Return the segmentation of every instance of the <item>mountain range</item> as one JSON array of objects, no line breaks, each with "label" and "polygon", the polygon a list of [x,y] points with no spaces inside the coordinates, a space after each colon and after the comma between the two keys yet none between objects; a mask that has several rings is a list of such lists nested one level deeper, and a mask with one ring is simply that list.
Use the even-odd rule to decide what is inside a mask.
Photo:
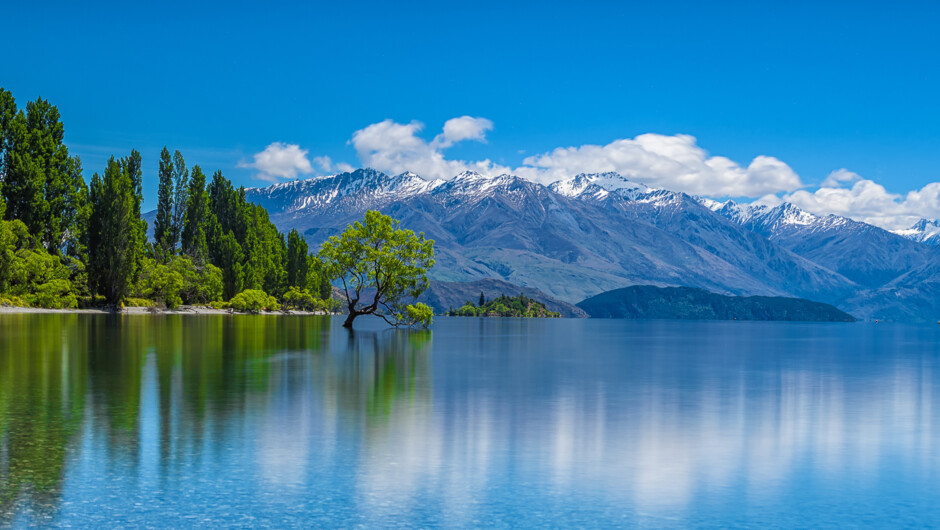
[{"label": "mountain range", "polygon": [[509,175],[490,177],[468,172],[447,180],[426,180],[412,173],[388,175],[369,169],[245,190],[249,200],[265,207],[280,230],[299,229],[314,248],[327,237],[338,233],[369,209],[377,209],[400,220],[402,225],[435,240],[436,264],[429,276],[439,282],[469,282],[490,279],[541,291],[560,301],[574,304],[602,292],[632,285],[688,286],[731,295],[793,296],[829,303],[861,319],[936,320],[940,315],[940,247],[929,244],[934,238],[921,236],[932,226],[928,220],[920,231],[900,234],[839,216],[816,216],[787,203],[775,207],[719,202],[635,183],[614,173],[582,174],[546,185]]}]

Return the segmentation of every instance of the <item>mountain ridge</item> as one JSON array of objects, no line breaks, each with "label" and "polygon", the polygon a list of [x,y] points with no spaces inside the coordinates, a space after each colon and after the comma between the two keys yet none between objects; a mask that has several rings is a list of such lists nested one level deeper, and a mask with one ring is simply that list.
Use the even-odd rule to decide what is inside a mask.
[{"label": "mountain ridge", "polygon": [[613,173],[580,174],[545,185],[511,175],[485,176],[468,171],[448,180],[426,180],[410,172],[392,176],[369,169],[245,190],[249,200],[268,208],[272,220],[283,230],[298,228],[314,247],[362,216],[366,209],[378,209],[401,220],[403,225],[436,240],[437,265],[431,272],[432,280],[464,282],[490,278],[537,290],[571,304],[601,292],[636,284],[700,287],[720,294],[741,295],[795,296],[832,303],[863,318],[910,317],[910,313],[884,301],[880,289],[904,289],[929,312],[940,309],[936,303],[922,300],[921,290],[901,277],[923,268],[923,275],[933,278],[928,267],[938,249],[873,226],[837,216],[816,216],[789,204],[772,207],[720,202],[639,184]]}]

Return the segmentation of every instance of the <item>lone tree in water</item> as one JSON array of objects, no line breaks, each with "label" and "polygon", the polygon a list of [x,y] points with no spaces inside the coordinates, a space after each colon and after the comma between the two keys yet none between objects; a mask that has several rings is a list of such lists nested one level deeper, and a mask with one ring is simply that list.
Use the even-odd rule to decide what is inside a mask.
[{"label": "lone tree in water", "polygon": [[[417,234],[409,230],[399,228],[399,222],[377,211],[366,211],[364,221],[349,225],[341,235],[330,237],[322,246],[318,254],[323,264],[323,270],[330,279],[341,280],[346,297],[349,314],[343,326],[351,329],[356,316],[374,314],[393,326],[414,325],[428,326],[432,318],[431,308],[422,303],[408,304],[407,300],[416,298],[428,287],[427,270],[434,265],[433,240],[426,240],[423,233]],[[363,296],[372,298],[360,303]]]}]

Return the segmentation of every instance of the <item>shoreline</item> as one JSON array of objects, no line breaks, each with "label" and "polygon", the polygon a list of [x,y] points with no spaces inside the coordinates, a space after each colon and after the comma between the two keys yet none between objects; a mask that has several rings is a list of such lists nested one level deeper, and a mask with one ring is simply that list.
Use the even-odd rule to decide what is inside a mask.
[{"label": "shoreline", "polygon": [[314,311],[284,310],[272,311],[262,311],[257,313],[241,312],[232,310],[198,306],[182,306],[177,310],[163,309],[156,309],[148,307],[126,307],[121,312],[95,308],[69,309],[56,309],[10,306],[0,306],[0,314],[93,314],[116,315],[269,315],[292,316],[329,316],[329,313]]}]

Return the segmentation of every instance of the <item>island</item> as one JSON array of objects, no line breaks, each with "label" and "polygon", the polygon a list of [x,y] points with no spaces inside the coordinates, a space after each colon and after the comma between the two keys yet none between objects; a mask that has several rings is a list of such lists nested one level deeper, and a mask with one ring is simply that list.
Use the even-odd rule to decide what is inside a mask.
[{"label": "island", "polygon": [[456,310],[452,309],[447,312],[447,316],[505,317],[536,318],[560,318],[562,314],[547,309],[544,304],[521,293],[514,297],[503,295],[491,300],[486,299],[482,291],[477,305],[469,301]]},{"label": "island", "polygon": [[854,317],[828,304],[799,298],[764,296],[731,296],[714,293],[701,288],[679,287],[659,287],[647,285],[637,285],[604,292],[576,304],[594,318],[654,319],[795,321],[856,322]]}]

